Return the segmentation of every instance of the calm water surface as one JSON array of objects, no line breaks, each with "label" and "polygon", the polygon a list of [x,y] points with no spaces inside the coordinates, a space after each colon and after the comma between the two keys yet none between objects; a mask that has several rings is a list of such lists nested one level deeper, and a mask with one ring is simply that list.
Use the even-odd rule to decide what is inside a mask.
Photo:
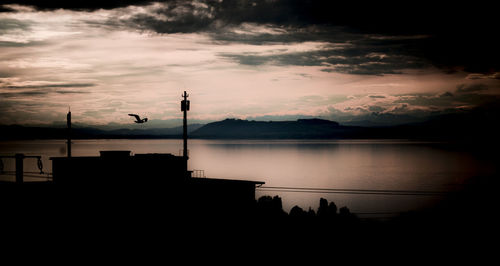
[{"label": "calm water surface", "polygon": [[[446,191],[457,189],[470,179],[478,176],[494,174],[496,170],[493,164],[468,152],[447,148],[441,144],[409,141],[375,140],[344,140],[306,141],[282,140],[277,141],[239,140],[190,140],[189,144],[190,156],[189,169],[204,170],[206,177],[265,181],[267,186],[391,190]],[[335,202],[338,207],[346,206],[361,216],[388,216],[399,212],[422,208],[433,204],[441,198],[436,196],[405,196],[310,193],[258,191],[257,197],[264,195],[278,195],[283,198],[284,209],[289,211],[291,207],[298,205],[303,208],[317,208],[321,197]],[[180,155],[182,147],[182,140],[74,140],[73,156],[98,156],[100,150],[129,150],[133,153],[169,153]],[[33,141],[0,141],[0,154],[7,155],[18,153],[43,156],[44,170],[51,173],[51,165],[49,157],[66,155],[64,140],[35,140]],[[25,171],[37,171],[36,160],[28,158],[25,162]],[[12,159],[3,159],[5,170],[14,170],[14,163]],[[4,175],[0,177],[5,180],[13,177]]]}]

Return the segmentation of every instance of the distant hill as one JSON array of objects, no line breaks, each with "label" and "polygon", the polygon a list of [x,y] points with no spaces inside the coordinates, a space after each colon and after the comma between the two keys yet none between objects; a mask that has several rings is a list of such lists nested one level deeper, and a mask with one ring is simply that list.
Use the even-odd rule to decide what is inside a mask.
[{"label": "distant hill", "polygon": [[[76,127],[72,128],[72,138],[77,139],[91,139],[95,138],[99,139],[108,138],[112,139],[115,138],[182,138],[182,126],[179,127],[167,128],[137,129],[126,129],[104,130],[91,127]],[[0,139],[63,139],[67,137],[67,133],[66,128],[60,127],[36,127],[13,125],[0,125]],[[193,124],[188,126],[188,133],[189,133],[203,126],[202,124]]]},{"label": "distant hill", "polygon": [[[370,139],[374,138],[383,139],[409,139],[457,141],[466,140],[484,142],[499,142],[500,129],[497,125],[500,115],[500,106],[494,105],[485,105],[473,109],[456,110],[452,113],[446,114],[438,114],[428,117],[425,121],[409,123],[396,126],[375,126],[367,127],[342,125],[337,122],[317,118],[307,119],[300,119],[293,121],[252,121],[236,119],[231,119],[205,124],[193,124],[188,126],[189,138],[210,139]],[[138,128],[132,129],[128,128],[104,130],[93,127],[80,127],[76,125],[73,129],[73,138],[77,139],[130,138],[142,139],[155,138],[182,138],[182,127],[160,128]],[[26,127],[13,125],[9,126],[0,125],[0,139],[61,139],[66,138],[66,129],[62,127]]]},{"label": "distant hill", "polygon": [[500,113],[498,107],[494,108],[479,108],[461,113],[433,116],[422,122],[405,124],[396,126],[380,126],[366,127],[341,125],[333,121],[318,119],[301,119],[294,121],[272,121],[266,122],[231,119],[210,123],[192,132],[189,137],[197,138],[218,139],[361,139],[365,138],[392,139],[411,139],[457,141],[465,140],[480,141],[497,141],[500,131],[496,125]]},{"label": "distant hill", "polygon": [[253,139],[257,138],[268,139],[272,138],[297,139],[311,138],[315,139],[322,138],[330,138],[339,135],[344,136],[346,132],[351,130],[355,127],[344,127],[333,121],[318,119],[301,119],[294,121],[252,121],[236,119],[226,119],[226,120],[210,123],[194,131],[190,136],[197,138],[234,138]]},{"label": "distant hill", "polygon": [[[177,126],[179,127],[165,128],[140,129],[118,129],[106,131],[107,133],[115,135],[150,135],[154,136],[177,135],[182,135],[183,127],[181,126]],[[189,125],[188,126],[188,133],[190,133],[198,129],[204,125],[202,124],[191,124]]]}]

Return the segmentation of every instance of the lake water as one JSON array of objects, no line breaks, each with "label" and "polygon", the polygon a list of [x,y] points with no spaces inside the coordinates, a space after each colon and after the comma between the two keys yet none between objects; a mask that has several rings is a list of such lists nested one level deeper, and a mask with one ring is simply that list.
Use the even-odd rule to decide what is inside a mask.
[{"label": "lake water", "polygon": [[[497,169],[493,162],[471,152],[456,149],[437,143],[394,140],[271,140],[189,140],[189,169],[204,170],[205,177],[264,181],[266,186],[283,187],[384,190],[447,191],[458,189],[473,177],[495,174]],[[262,189],[257,191],[257,197],[264,195],[279,195],[283,200],[283,207],[288,212],[295,204],[305,209],[311,208],[317,209],[321,197],[335,202],[338,207],[346,206],[361,217],[382,217],[405,211],[424,208],[433,204],[440,200],[443,196],[382,195],[287,192],[266,191]],[[100,150],[129,150],[133,153],[171,153],[180,156],[182,147],[182,140],[74,140],[73,149],[73,156],[98,156]],[[65,140],[24,140],[22,141],[0,141],[0,155],[11,155],[15,153],[23,153],[27,155],[42,155],[44,171],[51,172],[51,156],[65,156]],[[36,159],[25,159],[25,171],[37,171]],[[4,171],[14,170],[14,159],[3,159]],[[13,176],[0,175],[1,180],[13,179]]]}]

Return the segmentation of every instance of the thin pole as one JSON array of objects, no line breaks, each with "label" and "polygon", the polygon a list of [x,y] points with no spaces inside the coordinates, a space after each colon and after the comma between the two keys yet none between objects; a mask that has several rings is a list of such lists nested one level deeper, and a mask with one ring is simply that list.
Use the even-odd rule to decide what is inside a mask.
[{"label": "thin pole", "polygon": [[16,179],[16,183],[23,183],[23,166],[24,154],[18,153],[19,154],[15,154]]},{"label": "thin pole", "polygon": [[67,116],[67,157],[70,158],[71,156],[71,112],[69,109]]},{"label": "thin pole", "polygon": [[182,102],[183,110],[183,156],[186,160],[188,158],[187,141],[187,110],[189,105],[188,104],[187,98],[188,96],[185,90],[183,96],[182,94],[183,100],[183,104]]}]

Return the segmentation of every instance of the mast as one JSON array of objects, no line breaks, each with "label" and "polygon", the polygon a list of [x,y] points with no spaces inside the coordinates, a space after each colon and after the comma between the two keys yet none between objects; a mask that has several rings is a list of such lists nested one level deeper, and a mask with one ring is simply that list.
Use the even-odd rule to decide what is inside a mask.
[{"label": "mast", "polygon": [[71,113],[70,108],[67,114],[67,157],[70,158],[71,156]]},{"label": "mast", "polygon": [[181,111],[183,111],[183,156],[187,161],[188,157],[187,140],[187,111],[189,111],[190,107],[190,101],[186,98],[190,95],[188,95],[185,90],[183,96],[182,94],[183,99],[181,102]]}]

